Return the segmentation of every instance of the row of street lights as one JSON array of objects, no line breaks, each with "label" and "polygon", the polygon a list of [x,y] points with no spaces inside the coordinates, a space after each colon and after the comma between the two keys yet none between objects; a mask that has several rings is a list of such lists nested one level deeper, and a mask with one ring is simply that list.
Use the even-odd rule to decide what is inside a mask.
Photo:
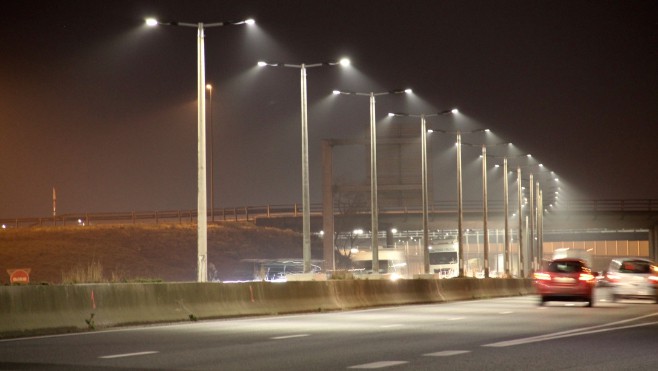
[{"label": "row of street lights", "polygon": [[[207,90],[210,95],[211,113],[211,217],[214,221],[214,183],[213,168],[212,99],[213,87],[205,82],[204,30],[210,28],[231,25],[252,25],[256,22],[251,19],[246,20],[209,23],[163,22],[150,18],[145,21],[148,26],[166,25],[171,26],[192,27],[197,29],[197,112],[198,134],[197,152],[198,156],[197,169],[198,180],[197,211],[198,225],[197,238],[198,282],[207,281],[207,200],[206,177],[206,109],[205,99]],[[309,64],[296,64],[257,62],[259,66],[296,68],[300,70],[301,86],[302,182],[303,253],[304,273],[311,272],[310,194],[309,185],[308,140],[307,95],[306,70],[310,68],[341,65],[346,66],[350,64],[348,58],[343,60]],[[370,97],[370,160],[372,237],[371,241],[373,272],[379,272],[378,247],[378,212],[377,189],[376,138],[375,111],[375,97],[390,94],[411,93],[411,89],[399,89],[378,93],[372,92],[364,93],[335,90],[334,94],[365,96]],[[426,117],[438,116],[457,113],[457,108],[433,113],[410,114],[404,113],[389,113],[389,116],[399,116],[421,118],[421,164],[422,190],[424,271],[429,274],[428,194],[427,175],[427,134]],[[461,136],[467,132],[458,131],[453,133],[457,135],[458,198],[459,220],[458,224],[459,242],[459,276],[463,277],[462,221]],[[483,196],[485,243],[485,277],[488,277],[487,199],[486,182],[486,148],[483,144]],[[505,215],[506,254],[505,271],[509,274],[508,255],[509,241],[507,235],[508,226],[507,193],[507,158],[505,158]],[[521,209],[521,192],[519,188],[519,212]],[[538,201],[541,200],[541,192],[538,192]],[[519,167],[518,171],[519,183],[521,171]],[[486,130],[477,130],[469,133],[480,132]],[[450,133],[445,131],[434,129],[439,132]],[[531,174],[530,187],[533,187]]]}]

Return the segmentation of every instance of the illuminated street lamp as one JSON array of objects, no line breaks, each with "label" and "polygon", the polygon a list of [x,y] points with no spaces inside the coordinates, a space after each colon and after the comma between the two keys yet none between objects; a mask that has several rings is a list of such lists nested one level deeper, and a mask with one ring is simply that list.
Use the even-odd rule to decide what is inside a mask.
[{"label": "illuminated street lamp", "polygon": [[375,108],[375,97],[384,95],[393,94],[411,93],[412,89],[398,89],[385,92],[376,93],[372,92],[368,93],[364,93],[334,90],[332,94],[339,95],[345,95],[366,96],[370,98],[370,158],[371,198],[371,232],[372,269],[373,273],[379,273],[378,244],[378,211],[377,188],[377,175],[376,152],[376,131]]},{"label": "illuminated street lamp", "polygon": [[425,274],[430,273],[429,265],[429,244],[428,221],[428,207],[427,174],[427,140],[426,117],[430,117],[435,116],[458,113],[458,110],[456,109],[442,111],[437,113],[423,114],[390,113],[389,116],[408,117],[419,117],[421,120],[421,160],[422,212],[423,236],[424,271]]},{"label": "illuminated street lamp", "polygon": [[489,132],[489,129],[482,129],[466,132],[459,130],[453,132],[436,129],[430,129],[429,132],[437,132],[449,134],[456,134],[457,142],[456,141],[457,151],[457,179],[458,201],[458,242],[459,278],[464,277],[463,241],[463,212],[462,179],[461,149],[461,138],[462,134],[467,134],[485,132]]},{"label": "illuminated street lamp", "polygon": [[198,273],[197,278],[198,282],[207,282],[207,200],[206,177],[206,116],[205,93],[206,86],[205,81],[204,30],[206,28],[217,27],[230,25],[255,24],[254,20],[230,21],[210,23],[160,22],[153,18],[150,18],[145,21],[148,26],[154,26],[159,25],[189,27],[197,28],[197,68],[198,118],[198,162],[197,166],[198,178],[197,222],[198,226],[197,240],[198,256]]},{"label": "illuminated street lamp", "polygon": [[311,272],[311,254],[310,231],[310,201],[308,157],[308,134],[307,111],[307,94],[306,69],[316,67],[341,65],[347,67],[350,63],[349,59],[344,58],[339,61],[328,62],[309,64],[295,64],[271,63],[262,61],[258,62],[258,66],[285,67],[300,69],[301,83],[301,120],[302,142],[301,146],[302,150],[302,201],[303,211],[302,215],[303,219],[303,270],[305,274]]}]

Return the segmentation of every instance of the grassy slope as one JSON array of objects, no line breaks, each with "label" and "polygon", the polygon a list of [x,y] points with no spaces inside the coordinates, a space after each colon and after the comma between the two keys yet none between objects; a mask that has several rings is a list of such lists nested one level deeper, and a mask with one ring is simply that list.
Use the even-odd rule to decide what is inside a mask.
[{"label": "grassy slope", "polygon": [[[93,262],[100,263],[105,278],[109,280],[113,275],[130,280],[139,278],[160,279],[167,281],[196,281],[196,253],[197,234],[196,225],[191,224],[177,225],[140,225],[9,229],[0,231],[0,282],[7,283],[9,277],[4,271],[11,268],[31,268],[30,278],[32,283],[61,283],[63,274],[77,268],[86,267]],[[300,234],[289,230],[258,227],[248,223],[223,223],[208,226],[208,242],[209,272],[213,265],[217,270],[217,276],[220,280],[247,278],[253,270],[251,264],[239,263],[243,259],[288,258],[301,258],[302,239]]]}]

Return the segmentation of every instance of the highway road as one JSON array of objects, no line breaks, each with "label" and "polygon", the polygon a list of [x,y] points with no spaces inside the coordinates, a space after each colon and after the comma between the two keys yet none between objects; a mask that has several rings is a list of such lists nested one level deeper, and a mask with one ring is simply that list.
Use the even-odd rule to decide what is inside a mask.
[{"label": "highway road", "polygon": [[646,370],[658,368],[658,304],[639,301],[610,302],[606,289],[598,289],[594,308],[584,307],[582,303],[551,302],[542,307],[534,296],[370,309],[364,310],[194,322],[121,328],[74,334],[0,340],[0,370],[110,370],[133,369],[182,370],[339,370],[362,369],[406,370]]}]

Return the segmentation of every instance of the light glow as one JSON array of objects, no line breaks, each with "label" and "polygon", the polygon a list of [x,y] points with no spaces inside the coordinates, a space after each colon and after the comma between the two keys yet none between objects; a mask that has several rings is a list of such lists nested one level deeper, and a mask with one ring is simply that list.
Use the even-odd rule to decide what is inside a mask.
[{"label": "light glow", "polygon": [[154,18],[147,18],[145,21],[146,25],[150,27],[152,27],[158,25],[158,21]]},{"label": "light glow", "polygon": [[344,58],[340,60],[340,64],[343,66],[349,66],[351,63],[349,59],[348,58]]},{"label": "light glow", "polygon": [[267,66],[267,63],[263,61],[260,61],[256,64],[261,67]]},{"label": "light glow", "polygon": [[255,20],[253,19],[247,19],[245,22],[245,24],[249,25],[253,25],[255,24]]}]

